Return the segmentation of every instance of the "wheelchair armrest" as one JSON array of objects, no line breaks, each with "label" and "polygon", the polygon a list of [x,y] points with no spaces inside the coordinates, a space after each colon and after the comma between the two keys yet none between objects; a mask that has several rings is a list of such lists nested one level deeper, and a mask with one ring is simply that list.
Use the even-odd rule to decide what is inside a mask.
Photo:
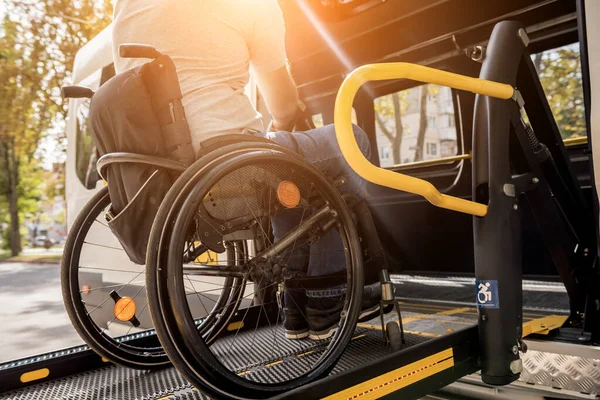
[{"label": "wheelchair armrest", "polygon": [[186,166],[179,162],[172,160],[159,157],[145,155],[133,153],[121,152],[117,152],[115,153],[108,153],[98,159],[97,166],[97,170],[101,177],[105,179],[103,172],[105,168],[109,165],[117,163],[131,163],[151,165],[158,167],[181,172],[185,171]]},{"label": "wheelchair armrest", "polygon": [[157,58],[162,55],[162,54],[153,47],[149,45],[141,44],[121,44],[119,47],[119,53],[120,57],[125,58],[146,58],[153,59]]},{"label": "wheelchair armrest", "polygon": [[63,98],[90,98],[94,95],[94,91],[88,87],[80,86],[63,86],[61,89],[61,94]]}]

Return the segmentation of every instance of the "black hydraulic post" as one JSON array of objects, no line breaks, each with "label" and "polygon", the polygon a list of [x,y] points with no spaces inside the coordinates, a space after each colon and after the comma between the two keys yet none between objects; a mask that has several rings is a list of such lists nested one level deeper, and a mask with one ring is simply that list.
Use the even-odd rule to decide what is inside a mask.
[{"label": "black hydraulic post", "polygon": [[[531,170],[546,182],[551,192],[551,198],[560,214],[556,216],[565,220],[568,228],[549,235],[540,225],[540,229],[569,296],[570,301],[571,315],[566,325],[577,324],[582,315],[586,315],[585,331],[594,330],[587,324],[594,315],[590,311],[596,310],[595,301],[598,297],[598,275],[593,266],[597,254],[595,225],[589,222],[595,219],[593,210],[586,200],[575,174],[557,125],[530,57],[524,56],[521,61],[517,84],[523,95],[526,110],[536,110],[528,114],[530,125],[526,126],[525,133],[535,138],[528,148],[532,148],[534,154],[527,155],[529,165],[536,167]],[[542,224],[554,223],[546,218],[535,218]],[[576,240],[562,238],[568,231],[574,236]],[[593,300],[592,308],[588,303],[586,312],[586,304]]]},{"label": "black hydraulic post", "polygon": [[[485,383],[496,385],[504,385],[518,379],[522,366],[519,354],[522,332],[522,269],[521,228],[518,197],[512,176],[509,155],[510,117],[511,107],[517,107],[514,102],[477,95],[475,105],[473,139],[473,191],[475,200],[489,205],[486,217],[474,217],[474,247],[476,286],[476,299],[479,315],[479,336],[482,378]],[[492,33],[480,74],[480,78],[516,86],[517,74],[520,60],[528,40],[522,25],[517,22],[508,21],[497,24]]]}]

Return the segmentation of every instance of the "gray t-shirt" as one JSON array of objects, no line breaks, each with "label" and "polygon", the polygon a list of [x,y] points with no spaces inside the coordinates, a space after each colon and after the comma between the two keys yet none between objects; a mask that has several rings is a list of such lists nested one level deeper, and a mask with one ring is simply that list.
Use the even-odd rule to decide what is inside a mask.
[{"label": "gray t-shirt", "polygon": [[139,43],[152,45],[161,52],[170,56],[176,65],[183,95],[183,102],[192,134],[193,145],[196,149],[201,141],[216,135],[231,133],[240,133],[246,128],[264,130],[260,117],[243,91],[248,82],[250,65],[256,71],[270,72],[285,66],[285,31],[282,13],[276,0],[117,0],[115,5],[113,27],[113,51],[116,73],[124,71],[147,60],[119,58],[118,46],[123,43]]}]

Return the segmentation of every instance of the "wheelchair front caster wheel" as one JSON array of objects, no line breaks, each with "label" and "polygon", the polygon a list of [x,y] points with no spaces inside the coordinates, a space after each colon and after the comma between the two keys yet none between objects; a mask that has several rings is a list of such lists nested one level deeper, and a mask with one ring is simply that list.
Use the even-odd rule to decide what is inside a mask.
[{"label": "wheelchair front caster wheel", "polygon": [[392,352],[395,352],[401,349],[402,345],[402,337],[399,326],[395,321],[391,321],[386,324],[386,332],[387,338],[391,348]]}]

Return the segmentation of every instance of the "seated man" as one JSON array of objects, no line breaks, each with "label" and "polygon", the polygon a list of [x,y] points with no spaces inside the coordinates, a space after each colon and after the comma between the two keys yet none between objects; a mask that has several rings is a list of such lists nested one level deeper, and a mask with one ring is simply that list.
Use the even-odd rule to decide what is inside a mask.
[{"label": "seated man", "polygon": [[[347,164],[340,151],[332,125],[304,132],[291,132],[298,108],[298,93],[286,65],[284,21],[277,0],[218,0],[214,1],[182,0],[116,0],[113,27],[113,49],[116,73],[120,73],[146,60],[123,59],[118,56],[118,46],[123,43],[139,43],[148,44],[171,57],[176,65],[183,96],[183,103],[192,135],[192,144],[197,150],[201,141],[217,135],[248,132],[263,135],[300,154],[328,176],[345,176],[346,184],[340,189],[364,195],[364,183]],[[287,337],[321,339],[335,332],[342,304],[340,297],[344,294],[345,286],[329,290],[300,293],[285,295],[285,328]],[[314,276],[327,274],[345,269],[345,261],[325,257],[325,254],[335,254],[335,248],[343,252],[341,239],[335,230],[310,247],[293,249],[297,256],[288,268]],[[261,118],[243,91],[248,82],[250,65],[253,71],[272,118],[271,132],[265,134]],[[276,239],[298,224],[298,217],[290,210],[273,218],[274,235]],[[374,317],[379,311],[379,293],[369,287],[363,301],[363,318]],[[361,150],[367,157],[370,153],[368,137],[356,126],[354,132]]]}]

